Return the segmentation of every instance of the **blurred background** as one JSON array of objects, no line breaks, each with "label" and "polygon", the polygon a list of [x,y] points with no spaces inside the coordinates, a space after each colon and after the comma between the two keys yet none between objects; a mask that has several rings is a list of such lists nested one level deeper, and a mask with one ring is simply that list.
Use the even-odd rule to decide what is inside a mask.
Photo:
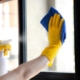
[{"label": "blurred background", "polygon": [[[75,72],[75,67],[74,50],[74,16],[73,9],[74,5],[73,4],[73,0],[26,0],[26,6],[27,24],[27,54],[27,61],[31,60],[39,56],[44,48],[48,45],[47,31],[45,29],[40,23],[40,20],[46,15],[49,10],[51,6],[55,8],[61,13],[64,18],[66,22],[66,27],[67,37],[65,42],[61,48],[55,59],[52,67],[47,67],[42,71],[51,72]],[[0,4],[0,39],[3,40],[8,39],[12,39],[11,46],[12,44],[12,49],[8,58],[7,59],[9,66],[9,70],[12,70],[18,67],[18,51],[19,53],[18,45],[19,41],[18,34],[19,29],[18,26],[18,2],[17,0],[13,0],[2,4]]]},{"label": "blurred background", "polygon": [[9,70],[11,70],[17,67],[18,65],[18,49],[19,51],[18,46],[18,1],[17,0],[14,0],[0,4],[0,40],[12,39],[11,46],[12,44],[12,50],[10,52],[8,57],[7,58],[9,66],[8,65]]}]

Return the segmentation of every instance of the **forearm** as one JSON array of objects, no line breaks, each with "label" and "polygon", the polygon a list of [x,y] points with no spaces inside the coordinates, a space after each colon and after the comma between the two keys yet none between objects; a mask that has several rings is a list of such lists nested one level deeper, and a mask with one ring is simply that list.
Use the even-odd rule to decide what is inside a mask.
[{"label": "forearm", "polygon": [[24,70],[22,71],[24,74],[24,76],[25,80],[29,80],[30,79],[36,75],[42,70],[46,67],[49,62],[49,61],[45,56],[41,56],[33,60],[23,64],[20,66],[20,70]]},{"label": "forearm", "polygon": [[2,76],[0,76],[0,80],[23,80],[22,77],[23,79],[22,74],[22,72],[21,74],[18,68],[19,68],[19,67],[15,69]]},{"label": "forearm", "polygon": [[49,61],[45,56],[39,56],[39,57],[31,61],[27,62],[24,63],[19,66],[19,67],[12,71],[1,77],[0,76],[0,80],[28,80],[35,76],[36,75],[43,69],[45,68]]}]

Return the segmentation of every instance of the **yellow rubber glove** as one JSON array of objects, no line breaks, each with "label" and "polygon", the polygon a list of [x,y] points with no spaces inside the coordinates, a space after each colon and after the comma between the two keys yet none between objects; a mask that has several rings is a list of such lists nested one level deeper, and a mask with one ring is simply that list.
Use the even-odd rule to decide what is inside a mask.
[{"label": "yellow rubber glove", "polygon": [[52,66],[54,60],[58,52],[60,47],[61,47],[62,43],[60,38],[61,36],[61,32],[62,26],[64,19],[63,18],[61,19],[59,14],[55,14],[55,15],[51,17],[49,22],[48,29],[48,34],[49,46],[47,47],[43,50],[41,55],[45,56],[50,60],[50,64],[49,62],[48,66]]}]

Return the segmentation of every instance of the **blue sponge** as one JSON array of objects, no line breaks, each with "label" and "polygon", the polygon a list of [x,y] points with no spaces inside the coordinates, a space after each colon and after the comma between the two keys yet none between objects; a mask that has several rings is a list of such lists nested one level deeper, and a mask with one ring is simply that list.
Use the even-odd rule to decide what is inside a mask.
[{"label": "blue sponge", "polygon": [[[47,31],[48,31],[48,24],[51,17],[52,16],[56,13],[60,14],[61,18],[64,18],[62,16],[55,8],[51,7],[48,13],[44,16],[40,22]],[[62,44],[63,44],[66,38],[66,30],[65,19],[64,22],[62,26],[61,34],[61,38]]]}]

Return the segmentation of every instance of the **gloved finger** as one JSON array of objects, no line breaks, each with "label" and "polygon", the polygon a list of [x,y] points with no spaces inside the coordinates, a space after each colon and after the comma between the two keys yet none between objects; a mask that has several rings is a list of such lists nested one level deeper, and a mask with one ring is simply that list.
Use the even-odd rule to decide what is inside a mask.
[{"label": "gloved finger", "polygon": [[60,21],[59,28],[60,31],[62,29],[62,25],[64,21],[63,17]]},{"label": "gloved finger", "polygon": [[52,16],[49,21],[48,29],[50,30],[52,26]]},{"label": "gloved finger", "polygon": [[52,26],[55,27],[56,17],[57,17],[57,13],[55,13],[53,17],[53,22]]},{"label": "gloved finger", "polygon": [[58,26],[59,28],[60,18],[60,14],[58,14],[56,18],[56,24],[55,22],[57,28]]}]

